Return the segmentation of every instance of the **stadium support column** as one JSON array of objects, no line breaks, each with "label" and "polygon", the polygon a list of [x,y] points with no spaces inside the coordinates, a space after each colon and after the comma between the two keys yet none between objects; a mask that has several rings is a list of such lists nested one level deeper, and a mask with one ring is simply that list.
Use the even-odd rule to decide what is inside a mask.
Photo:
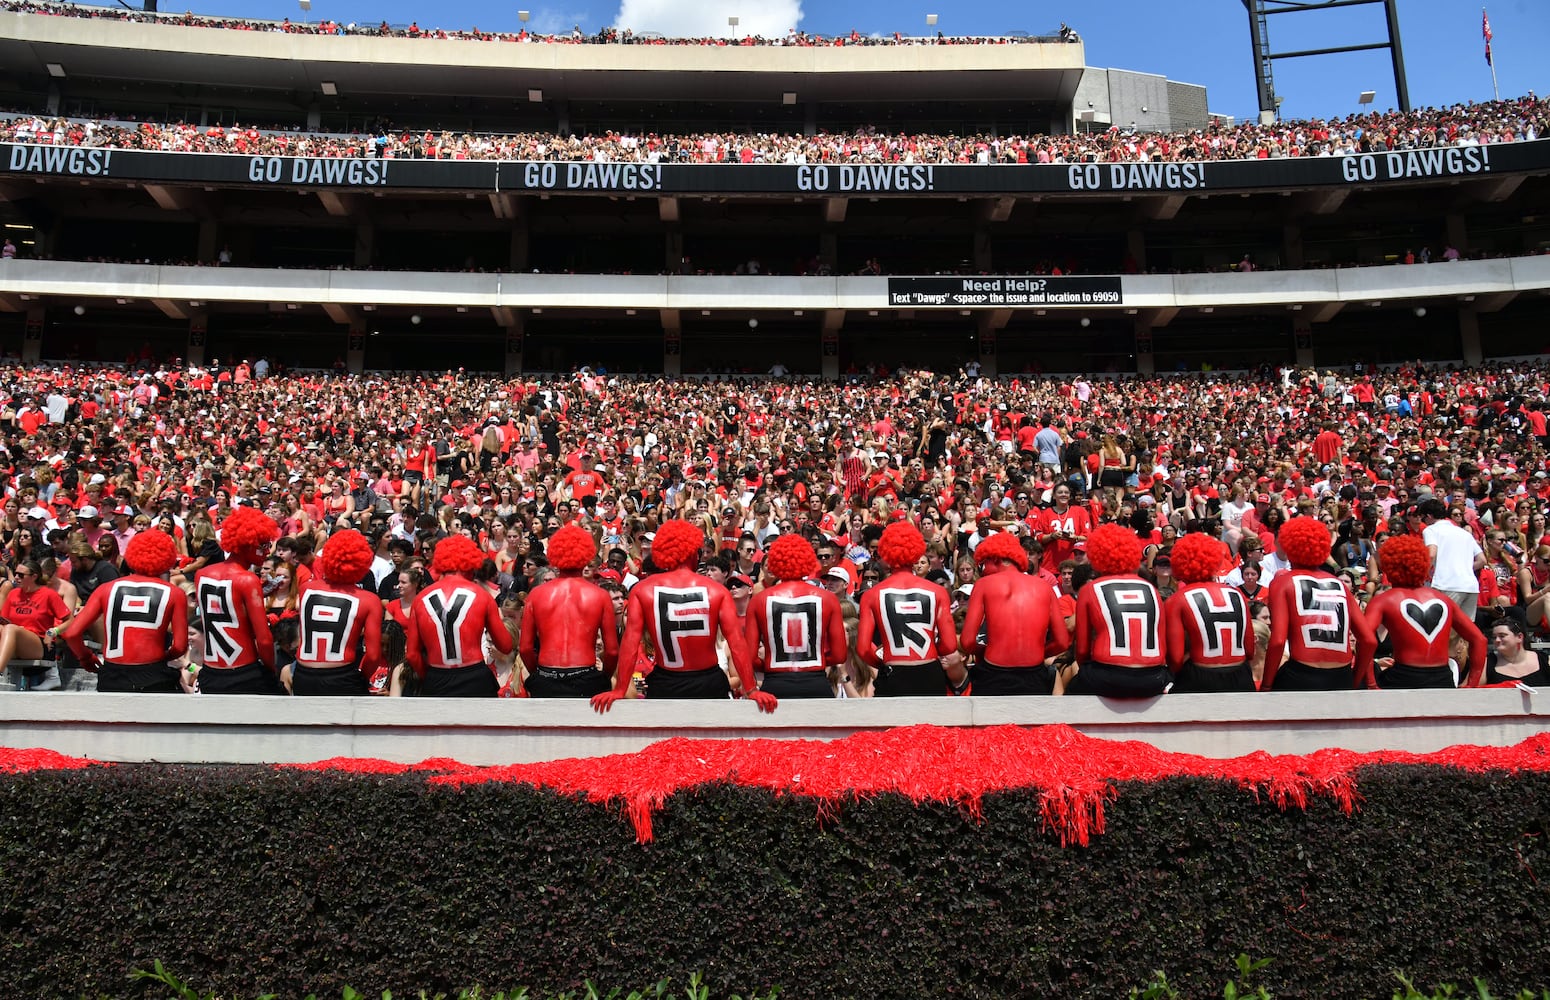
[{"label": "stadium support column", "polygon": [[204,366],[207,346],[208,316],[204,311],[192,313],[189,317],[189,326],[186,351],[186,357],[189,365]]},{"label": "stadium support column", "polygon": [[352,374],[359,374],[365,371],[365,349],[368,332],[364,324],[357,322],[350,326],[347,336],[347,346],[345,361],[347,371]]},{"label": "stadium support column", "polygon": [[1295,222],[1288,222],[1283,226],[1282,243],[1282,257],[1281,266],[1285,268],[1300,268],[1304,266],[1304,253],[1301,226]]},{"label": "stadium support column", "polygon": [[1155,359],[1153,333],[1153,327],[1156,320],[1154,316],[1145,314],[1135,316],[1134,329],[1134,356],[1137,375],[1155,375]]},{"label": "stadium support column", "polygon": [[844,309],[830,309],[824,311],[821,335],[821,377],[826,380],[837,380],[839,376],[839,341],[840,331],[844,323],[846,314]]},{"label": "stadium support column", "polygon": [[1473,304],[1459,309],[1459,324],[1462,359],[1467,367],[1479,367],[1483,362],[1483,349],[1479,325],[1479,312]]},{"label": "stadium support column", "polygon": [[217,222],[214,218],[207,217],[200,220],[198,234],[197,259],[202,264],[211,264],[216,263],[218,258],[219,228]]},{"label": "stadium support column", "polygon": [[682,375],[681,347],[682,343],[682,333],[680,311],[675,309],[664,309],[659,312],[663,333],[663,371],[666,376],[677,377]]},{"label": "stadium support column", "polygon": [[41,360],[41,347],[45,321],[45,308],[36,305],[27,310],[21,354],[22,363],[35,364]]},{"label": "stadium support column", "polygon": [[979,225],[974,229],[972,250],[974,267],[981,273],[990,273],[993,269],[993,260],[992,243],[989,231],[985,226]]},{"label": "stadium support column", "polygon": [[1292,320],[1292,329],[1294,353],[1294,364],[1299,368],[1308,368],[1315,366],[1315,359],[1312,340],[1313,332],[1313,324],[1310,318],[1299,316]]},{"label": "stadium support column", "polygon": [[1148,265],[1147,258],[1145,231],[1139,228],[1132,228],[1127,231],[1127,254],[1134,263],[1137,273],[1146,273]]},{"label": "stadium support column", "polygon": [[1008,324],[1014,312],[1010,309],[999,309],[980,313],[977,320],[977,348],[981,374],[990,377],[996,377],[998,373],[998,335]]},{"label": "stadium support column", "polygon": [[[1445,217],[1445,231],[1447,243],[1463,254],[1467,252],[1468,242],[1468,235],[1467,226],[1463,214],[1458,212],[1448,212]],[[1441,252],[1434,254],[1433,260],[1441,259]]]},{"label": "stadium support column", "polygon": [[505,333],[505,354],[504,373],[509,377],[519,375],[523,372],[525,363],[525,324],[523,318],[515,314],[513,310],[502,308],[497,311],[497,319]]},{"label": "stadium support column", "polygon": [[374,264],[375,256],[375,225],[370,222],[361,222],[355,230],[354,263],[355,267],[364,269],[369,268]]}]

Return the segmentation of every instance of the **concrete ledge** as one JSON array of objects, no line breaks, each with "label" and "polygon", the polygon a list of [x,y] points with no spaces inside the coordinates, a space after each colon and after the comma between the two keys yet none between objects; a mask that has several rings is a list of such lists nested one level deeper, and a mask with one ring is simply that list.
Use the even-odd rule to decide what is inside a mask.
[{"label": "concrete ledge", "polygon": [[992,698],[785,702],[773,715],[762,715],[748,702],[623,702],[601,717],[584,702],[511,700],[471,702],[374,698],[310,699],[128,695],[89,693],[0,693],[0,745],[42,748],[105,761],[191,763],[296,763],[336,757],[368,757],[407,762],[442,756],[478,766],[633,752],[669,737],[835,739],[857,732],[915,724],[972,727],[1066,723],[1091,736],[1148,742],[1166,750],[1227,759],[1249,753],[1302,754],[1325,748],[1427,752],[1458,744],[1510,745],[1550,728],[1550,696],[1512,688],[1469,691],[1299,694],[1170,695],[1153,701],[1125,702],[1078,698]]}]

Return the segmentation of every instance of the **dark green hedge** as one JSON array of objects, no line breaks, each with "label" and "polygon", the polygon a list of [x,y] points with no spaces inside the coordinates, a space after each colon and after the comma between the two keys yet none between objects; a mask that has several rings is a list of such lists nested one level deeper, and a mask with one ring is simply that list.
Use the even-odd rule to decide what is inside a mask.
[{"label": "dark green hedge", "polygon": [[125,975],[159,958],[193,986],[236,995],[334,993],[346,982],[363,991],[509,987],[572,988],[582,980],[638,985],[700,969],[719,993],[779,985],[786,997],[1117,997],[1162,968],[1186,996],[1220,995],[1225,959],[1240,952],[1273,959],[1263,979],[1277,998],[1389,996],[1399,969],[1426,983],[1484,978],[1501,991],[1550,985],[1550,775],[1468,775],[1431,767],[1382,767],[1360,773],[1361,811],[1348,817],[1326,801],[1283,813],[1230,786],[1199,778],[1123,786],[1092,846],[1064,848],[1039,830],[1037,795],[1011,792],[987,799],[981,823],[944,804],[915,806],[893,795],[851,804],[820,825],[813,801],[720,785],[676,796],[656,818],[654,843],[639,846],[621,812],[525,787],[493,783],[452,790],[418,778],[145,765],[0,777],[0,988],[6,996],[150,995]]}]

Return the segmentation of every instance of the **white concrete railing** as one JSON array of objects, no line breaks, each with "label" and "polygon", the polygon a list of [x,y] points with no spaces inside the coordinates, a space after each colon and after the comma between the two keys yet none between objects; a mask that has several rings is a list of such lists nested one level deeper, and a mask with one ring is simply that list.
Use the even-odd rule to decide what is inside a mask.
[{"label": "white concrete railing", "polygon": [[[30,260],[18,258],[0,263],[0,291],[14,296],[163,299],[185,305],[190,302],[253,301],[303,305],[360,304],[530,308],[767,310],[888,309],[887,277],[689,276],[462,273],[195,267]],[[1415,265],[1225,273],[1122,276],[1123,302],[1110,306],[1046,306],[1089,313],[1129,309],[1346,303],[1508,293],[1536,293],[1550,290],[1550,255]]]},{"label": "white concrete railing", "polygon": [[506,74],[524,71],[560,74],[595,72],[778,74],[803,80],[841,73],[868,74],[1048,71],[1081,72],[1085,63],[1085,45],[1059,42],[986,45],[793,46],[524,44],[504,41],[379,37],[364,34],[330,35],[220,29],[166,24],[0,12],[0,39],[13,39],[68,54],[77,49],[119,50],[128,53],[153,52],[170,59],[187,56],[274,63],[276,73],[298,64],[321,72],[331,66],[373,66],[390,75],[395,67],[483,71]]},{"label": "white concrete railing", "polygon": [[1261,750],[1276,754],[1302,754],[1325,748],[1429,752],[1458,744],[1510,746],[1550,727],[1550,690],[1490,689],[1463,691],[1385,691],[1297,694],[1168,695],[1149,701],[1123,702],[1092,698],[970,698],[785,701],[774,714],[761,714],[748,702],[624,702],[600,717],[583,701],[485,701],[360,698],[291,699],[258,697],[89,694],[0,694],[0,746],[35,747],[106,761],[263,763],[304,762],[337,757],[372,757],[410,763],[441,756],[473,765],[516,763],[633,752],[670,737],[834,739],[857,732],[921,723],[960,727],[1065,723],[1093,737],[1143,740],[1163,749],[1225,759]]}]

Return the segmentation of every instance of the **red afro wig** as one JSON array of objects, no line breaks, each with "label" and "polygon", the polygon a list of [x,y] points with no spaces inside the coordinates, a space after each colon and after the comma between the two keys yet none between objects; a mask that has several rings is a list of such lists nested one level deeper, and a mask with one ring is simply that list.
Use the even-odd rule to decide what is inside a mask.
[{"label": "red afro wig", "polygon": [[1417,535],[1399,535],[1388,538],[1381,546],[1379,552],[1379,564],[1383,572],[1394,586],[1409,588],[1423,586],[1429,578],[1431,570],[1431,558],[1425,542]]},{"label": "red afro wig", "polygon": [[598,552],[594,538],[587,530],[575,525],[563,526],[548,540],[546,554],[550,565],[558,570],[567,571],[580,570],[592,562]]},{"label": "red afro wig", "polygon": [[652,543],[650,559],[657,568],[665,572],[677,569],[697,559],[705,540],[704,533],[685,520],[668,520],[658,528]]},{"label": "red afro wig", "polygon": [[895,522],[887,527],[882,533],[877,549],[877,556],[893,570],[907,570],[925,553],[926,544],[920,531],[913,525],[906,522]]},{"label": "red afro wig", "polygon": [[325,582],[338,586],[357,585],[365,576],[373,561],[373,550],[366,538],[358,530],[346,529],[334,533],[325,543],[315,561]]},{"label": "red afro wig", "polygon": [[1287,521],[1280,529],[1277,536],[1281,553],[1296,568],[1317,568],[1328,560],[1332,547],[1332,536],[1327,526],[1316,517],[1300,516]]},{"label": "red afro wig", "polygon": [[258,550],[279,538],[279,529],[273,519],[253,507],[239,506],[225,519],[220,529],[220,542],[223,549],[231,553],[246,550]]},{"label": "red afro wig", "polygon": [[153,577],[160,577],[175,566],[178,558],[175,544],[171,536],[164,531],[153,529],[137,532],[127,545],[123,559],[131,573]]},{"label": "red afro wig", "polygon": [[438,577],[450,574],[468,575],[474,573],[482,564],[485,557],[476,544],[465,535],[454,534],[438,541],[433,551],[431,569]]},{"label": "red afro wig", "polygon": [[1100,576],[1131,574],[1138,572],[1144,547],[1134,531],[1113,523],[1101,525],[1090,533],[1086,542],[1089,562]]},{"label": "red afro wig", "polygon": [[1184,584],[1212,581],[1220,575],[1227,556],[1227,548],[1223,542],[1203,532],[1192,532],[1181,537],[1171,549],[1170,556],[1174,577]]},{"label": "red afro wig", "polygon": [[818,571],[818,562],[812,545],[799,535],[787,534],[777,537],[767,552],[764,562],[765,570],[778,580],[784,581],[814,577]]},{"label": "red afro wig", "polygon": [[1019,571],[1026,572],[1029,563],[1026,551],[1014,536],[1006,532],[999,532],[981,541],[974,550],[974,557],[977,563],[981,565],[990,560],[1003,560],[1016,566]]}]

